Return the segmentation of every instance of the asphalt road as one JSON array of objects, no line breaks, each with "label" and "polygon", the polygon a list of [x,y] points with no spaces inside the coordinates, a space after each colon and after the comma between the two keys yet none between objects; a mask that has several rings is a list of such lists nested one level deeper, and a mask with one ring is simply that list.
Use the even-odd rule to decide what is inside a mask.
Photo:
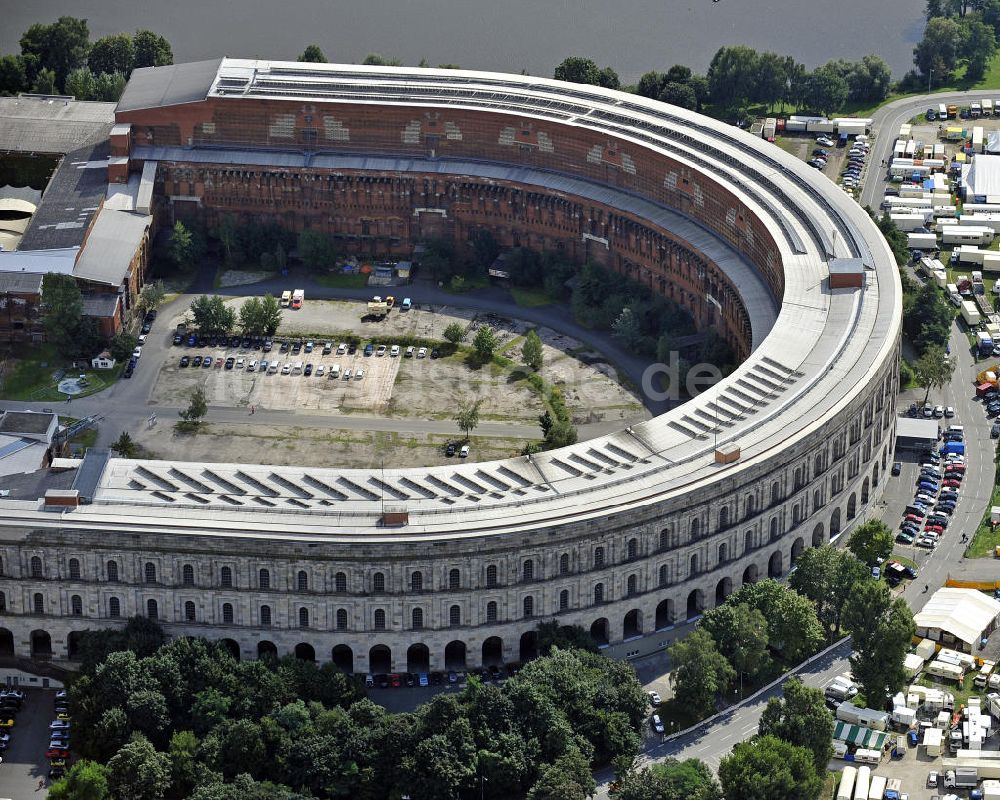
[{"label": "asphalt road", "polygon": [[[27,697],[26,702],[16,717],[16,723],[11,732],[11,745],[3,755],[3,762],[0,766],[0,796],[20,800],[47,796],[48,777],[48,761],[44,758],[48,743],[48,726],[54,717],[53,708],[54,690],[26,689]],[[44,778],[44,790],[38,783]]]},{"label": "asphalt road", "polygon": [[[903,595],[914,612],[919,611],[933,592],[953,574],[965,569],[963,533],[973,536],[992,496],[994,473],[994,444],[989,435],[990,426],[981,403],[975,397],[973,381],[977,369],[966,336],[954,326],[949,347],[959,363],[952,381],[937,394],[931,393],[930,402],[956,408],[956,423],[965,425],[967,471],[955,513],[942,543],[933,551],[897,545],[896,553],[917,562],[919,578],[906,586]],[[639,764],[671,758],[700,758],[714,770],[736,743],[755,734],[762,711],[770,697],[780,695],[784,681],[797,675],[808,685],[823,688],[838,674],[849,671],[850,645],[847,641],[816,662],[787,674],[780,684],[741,705],[666,742],[648,738]],[[981,96],[982,92],[964,92],[903,99],[887,105],[876,113],[873,127],[878,132],[870,163],[879,164],[891,151],[899,125],[940,102],[966,102]],[[897,530],[903,507],[912,499],[919,467],[914,457],[896,456],[904,462],[902,474],[885,485],[882,499],[872,514]],[[872,170],[861,194],[861,204],[877,209],[885,190],[885,170]],[[905,410],[911,402],[923,403],[923,390],[901,393],[898,410]],[[612,772],[607,769],[598,774],[598,798],[607,798]]]}]

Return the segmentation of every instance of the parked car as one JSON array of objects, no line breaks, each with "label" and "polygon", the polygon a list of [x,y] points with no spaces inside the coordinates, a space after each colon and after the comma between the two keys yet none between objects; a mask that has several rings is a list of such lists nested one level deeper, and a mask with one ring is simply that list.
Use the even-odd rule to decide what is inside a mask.
[{"label": "parked car", "polygon": [[650,720],[651,726],[655,733],[662,735],[665,731],[665,728],[661,719],[658,714],[652,715]]},{"label": "parked car", "polygon": [[657,706],[661,705],[662,701],[660,696],[657,692],[653,691],[649,691],[647,694],[649,701],[652,706]]},{"label": "parked car", "polygon": [[902,466],[901,462],[893,462],[891,473],[894,476],[899,476],[901,473]]}]

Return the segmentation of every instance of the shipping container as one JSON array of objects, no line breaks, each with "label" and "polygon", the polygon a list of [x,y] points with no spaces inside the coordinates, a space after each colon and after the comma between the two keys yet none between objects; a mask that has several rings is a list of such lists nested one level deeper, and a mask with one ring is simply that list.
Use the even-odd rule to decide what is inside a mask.
[{"label": "shipping container", "polygon": [[930,250],[937,249],[937,235],[933,233],[907,233],[907,246],[912,250]]}]

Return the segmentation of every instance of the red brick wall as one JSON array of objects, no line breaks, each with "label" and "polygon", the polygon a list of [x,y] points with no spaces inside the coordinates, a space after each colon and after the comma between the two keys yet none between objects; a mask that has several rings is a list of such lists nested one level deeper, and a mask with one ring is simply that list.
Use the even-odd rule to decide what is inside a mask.
[{"label": "red brick wall", "polygon": [[[677,160],[639,145],[553,121],[527,120],[516,115],[448,108],[435,109],[236,98],[213,98],[203,102],[117,115],[118,121],[131,123],[134,144],[205,145],[251,148],[478,158],[552,169],[628,190],[700,220],[756,265],[777,298],[784,294],[780,254],[769,232],[737,197],[698,171]],[[353,174],[350,181],[334,179],[318,170],[206,169],[194,164],[163,165],[161,189],[165,194],[200,197],[209,216],[223,211],[277,219],[289,227],[318,226],[359,244],[375,242],[385,251],[407,252],[411,239],[446,232],[462,242],[468,226],[489,225],[505,245],[517,241],[532,247],[559,242],[577,258],[602,257],[615,268],[631,274],[695,309],[700,324],[719,323],[703,295],[710,293],[723,305],[724,333],[732,341],[750,338],[737,294],[724,276],[695,254],[686,259],[677,256],[679,245],[671,236],[625,214],[579,198],[551,197],[529,187],[496,187],[475,178],[475,196],[463,194],[459,182],[431,176],[377,174],[367,186]],[[448,219],[413,212],[419,207],[447,208]],[[583,233],[610,240],[610,251],[601,246],[583,242]],[[573,217],[560,204],[569,201]]]}]

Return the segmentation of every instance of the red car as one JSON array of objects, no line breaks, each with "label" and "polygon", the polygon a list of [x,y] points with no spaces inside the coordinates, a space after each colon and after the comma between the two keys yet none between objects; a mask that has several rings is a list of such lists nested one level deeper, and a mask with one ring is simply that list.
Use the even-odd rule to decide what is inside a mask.
[{"label": "red car", "polygon": [[934,524],[925,526],[925,532],[931,532],[935,533],[939,535],[943,534],[943,530],[942,526],[938,525],[932,525]]},{"label": "red car", "polygon": [[961,462],[948,462],[946,465],[946,469],[952,471],[959,471],[964,472],[966,468],[965,464]]},{"label": "red car", "polygon": [[390,674],[389,678],[390,684],[393,688],[399,688],[401,685],[401,676],[398,674]]},{"label": "red car", "polygon": [[70,751],[63,749],[49,749],[45,755],[46,759],[61,759],[65,760],[70,758]]},{"label": "red car", "polygon": [[961,484],[960,480],[952,479],[948,479],[943,482],[943,487],[950,488],[958,488]]},{"label": "red car", "polygon": [[918,516],[914,514],[906,514],[904,517],[904,521],[909,522],[914,522],[918,523],[922,522],[923,518],[922,516]]}]

